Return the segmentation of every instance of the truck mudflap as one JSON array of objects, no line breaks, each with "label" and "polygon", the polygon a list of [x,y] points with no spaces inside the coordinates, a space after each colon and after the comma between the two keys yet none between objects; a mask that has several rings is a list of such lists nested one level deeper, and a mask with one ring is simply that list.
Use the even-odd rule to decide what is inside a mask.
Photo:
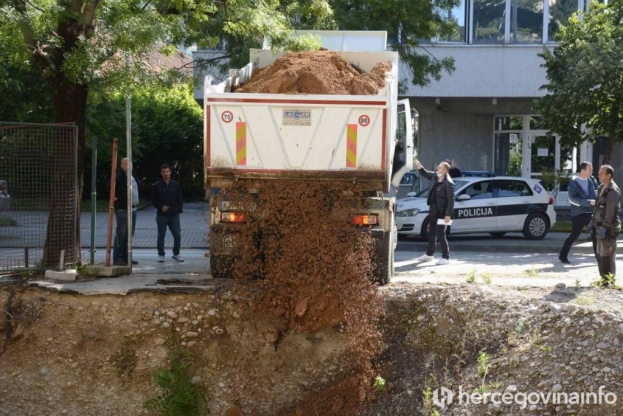
[{"label": "truck mudflap", "polygon": [[374,281],[380,285],[384,285],[390,283],[394,272],[394,253],[395,233],[380,230],[377,232],[373,232],[375,256],[374,263]]}]

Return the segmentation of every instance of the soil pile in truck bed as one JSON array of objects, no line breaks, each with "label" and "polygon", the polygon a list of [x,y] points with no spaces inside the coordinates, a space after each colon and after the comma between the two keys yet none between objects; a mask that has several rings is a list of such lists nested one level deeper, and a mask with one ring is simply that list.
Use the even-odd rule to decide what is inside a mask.
[{"label": "soil pile in truck bed", "polygon": [[295,94],[361,95],[375,95],[385,86],[385,73],[391,69],[391,64],[387,62],[378,62],[369,73],[360,73],[347,61],[334,52],[330,51],[315,51],[313,52],[299,52],[286,54],[267,67],[255,70],[250,80],[238,88],[235,92],[250,93]]}]

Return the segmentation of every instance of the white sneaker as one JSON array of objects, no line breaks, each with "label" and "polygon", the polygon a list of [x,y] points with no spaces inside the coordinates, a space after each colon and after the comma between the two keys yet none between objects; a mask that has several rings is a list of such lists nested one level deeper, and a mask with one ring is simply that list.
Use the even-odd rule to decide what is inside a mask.
[{"label": "white sneaker", "polygon": [[173,259],[179,262],[184,262],[184,259],[179,255],[175,255],[171,257],[173,258]]},{"label": "white sneaker", "polygon": [[442,259],[438,260],[436,264],[439,265],[448,265],[450,263],[449,260],[450,259],[440,258]]},{"label": "white sneaker", "polygon": [[163,256],[159,256],[158,262],[163,263],[165,261],[165,257]]},{"label": "white sneaker", "polygon": [[416,261],[421,262],[429,262],[433,260],[434,260],[434,258],[433,256],[429,256],[425,254],[416,259]]}]

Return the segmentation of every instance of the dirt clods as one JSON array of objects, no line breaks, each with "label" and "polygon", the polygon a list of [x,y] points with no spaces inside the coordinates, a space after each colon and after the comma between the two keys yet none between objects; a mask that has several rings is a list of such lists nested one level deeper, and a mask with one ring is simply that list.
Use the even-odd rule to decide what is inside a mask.
[{"label": "dirt clods", "polygon": [[[311,337],[324,330],[343,332],[346,336],[349,359],[342,362],[344,381],[334,380],[349,387],[335,390],[335,385],[316,386],[305,391],[303,397],[310,396],[299,404],[299,411],[307,409],[303,414],[314,414],[307,405],[322,402],[343,403],[328,405],[321,414],[357,414],[372,386],[372,359],[380,348],[380,334],[376,326],[383,313],[382,301],[375,284],[371,283],[373,246],[372,235],[364,229],[353,227],[351,223],[352,208],[364,209],[365,201],[361,190],[351,184],[346,190],[342,184],[310,181],[266,181],[261,184],[239,181],[236,188],[227,190],[225,194],[230,201],[240,201],[243,206],[253,206],[245,224],[220,230],[214,227],[212,232],[226,234],[236,232],[236,260],[232,267],[237,296],[250,300],[255,316],[269,317],[279,322],[279,332],[275,335],[274,350],[281,348],[282,339],[289,334],[306,334]],[[283,414],[291,414],[292,409],[284,409]],[[254,189],[259,189],[259,193],[250,193]]]}]

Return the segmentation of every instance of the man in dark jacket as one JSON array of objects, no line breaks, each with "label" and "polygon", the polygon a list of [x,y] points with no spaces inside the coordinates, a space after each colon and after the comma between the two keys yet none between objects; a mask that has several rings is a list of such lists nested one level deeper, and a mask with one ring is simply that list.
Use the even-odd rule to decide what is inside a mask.
[{"label": "man in dark jacket", "polygon": [[595,186],[591,178],[593,170],[591,162],[582,162],[580,165],[580,171],[577,177],[570,182],[568,188],[568,197],[571,208],[571,213],[572,231],[565,241],[559,255],[559,260],[565,264],[569,264],[568,255],[572,245],[580,235],[583,228],[589,224],[590,222],[596,198]]},{"label": "man in dark jacket", "polygon": [[[128,265],[128,218],[127,187],[127,176],[129,160],[126,158],[121,159],[121,168],[116,172],[114,209],[116,220],[116,232],[113,249],[113,263],[116,265]],[[132,235],[134,236],[139,198],[139,184],[133,174],[132,176]],[[139,263],[133,260],[131,263],[135,265]]]},{"label": "man in dark jacket", "polygon": [[614,170],[610,165],[602,165],[599,171],[599,177],[601,184],[597,191],[597,199],[595,203],[595,210],[592,220],[592,232],[597,238],[596,256],[602,286],[606,286],[614,282],[607,278],[608,275],[616,276],[616,257],[617,241],[620,230],[620,189],[613,180]]},{"label": "man in dark jacket", "polygon": [[430,208],[428,219],[429,223],[428,236],[428,246],[426,254],[418,258],[417,261],[424,262],[432,261],[435,250],[436,240],[439,239],[442,249],[442,258],[436,263],[442,265],[449,264],[449,247],[446,235],[446,230],[447,226],[450,222],[454,206],[454,197],[455,185],[452,179],[449,175],[450,165],[446,162],[441,162],[437,168],[436,172],[428,171],[424,169],[420,162],[416,159],[416,165],[420,175],[430,180],[429,187],[429,194],[427,202]]},{"label": "man in dark jacket", "polygon": [[157,247],[159,258],[159,262],[165,262],[164,241],[167,227],[168,227],[174,239],[173,254],[173,259],[179,262],[184,261],[180,255],[181,237],[180,215],[183,211],[182,194],[181,184],[171,178],[171,171],[169,165],[163,164],[160,169],[162,179],[155,183],[152,190],[151,203],[157,210],[157,215],[156,219],[158,228]]}]

